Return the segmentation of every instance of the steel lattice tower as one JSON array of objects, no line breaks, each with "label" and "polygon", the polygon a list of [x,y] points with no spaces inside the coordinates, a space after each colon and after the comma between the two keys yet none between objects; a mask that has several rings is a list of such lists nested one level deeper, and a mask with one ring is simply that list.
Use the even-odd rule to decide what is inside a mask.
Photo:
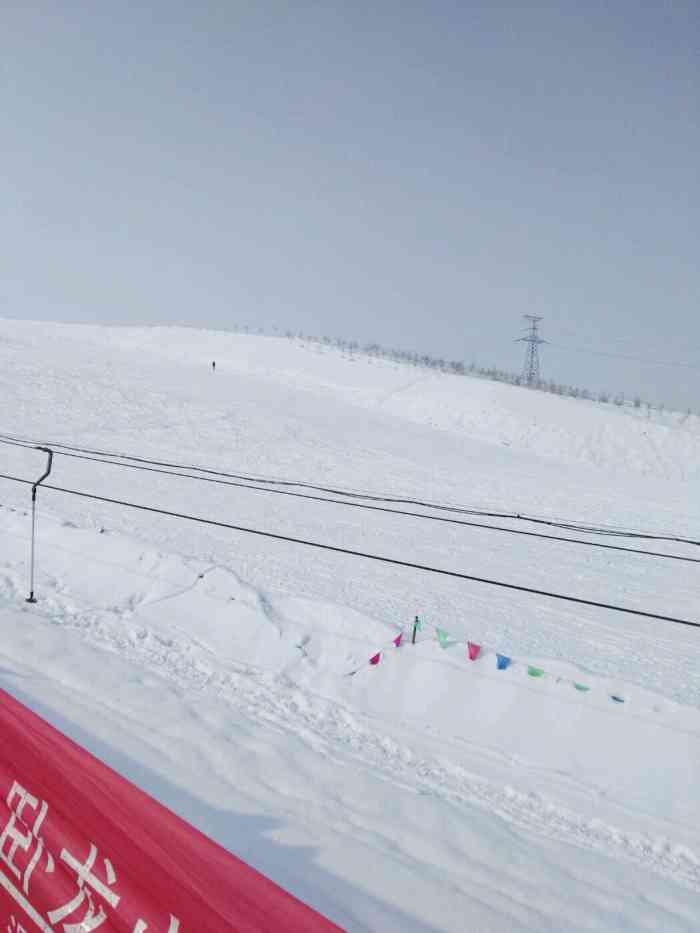
[{"label": "steel lattice tower", "polygon": [[530,329],[524,337],[519,337],[516,343],[527,343],[527,349],[525,352],[525,364],[523,367],[523,378],[526,384],[530,386],[539,384],[540,378],[540,353],[538,348],[541,343],[547,343],[547,341],[542,339],[539,334],[538,327],[542,318],[534,314],[523,314],[524,319],[530,322]]},{"label": "steel lattice tower", "polygon": [[537,385],[540,381],[539,353],[538,348],[539,344],[547,342],[539,336],[538,329],[538,324],[543,318],[539,316],[529,315],[527,314],[522,316],[530,322],[530,329],[527,335],[519,339],[515,342],[526,342],[527,344],[523,374],[523,378],[528,386]]}]

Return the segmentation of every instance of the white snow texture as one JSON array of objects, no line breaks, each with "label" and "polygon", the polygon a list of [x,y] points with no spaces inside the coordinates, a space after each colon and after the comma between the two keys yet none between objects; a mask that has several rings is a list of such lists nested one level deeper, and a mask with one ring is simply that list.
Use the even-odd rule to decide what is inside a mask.
[{"label": "white snow texture", "polygon": [[[27,605],[31,487],[0,478],[0,685],[187,820],[350,932],[423,933],[430,931],[697,931],[700,927],[700,630],[334,553],[39,488],[35,605]],[[297,340],[170,328],[109,328],[0,320],[0,433],[283,481],[699,539],[700,425],[697,417],[656,416],[393,363]],[[697,621],[699,564],[351,507],[57,455],[49,484],[486,578]],[[699,559],[698,546],[573,532],[512,520],[479,518],[415,506],[388,507]],[[0,473],[36,480],[44,469],[44,453],[0,443]],[[466,658],[467,639],[485,647],[474,663]],[[409,638],[416,614],[425,622],[414,647]],[[495,651],[515,660],[507,670],[496,670]],[[318,491],[273,484],[266,488],[324,496]],[[435,625],[452,635],[451,647],[439,646]],[[544,669],[545,677],[529,677],[528,664]],[[380,665],[366,663],[380,649]]]}]

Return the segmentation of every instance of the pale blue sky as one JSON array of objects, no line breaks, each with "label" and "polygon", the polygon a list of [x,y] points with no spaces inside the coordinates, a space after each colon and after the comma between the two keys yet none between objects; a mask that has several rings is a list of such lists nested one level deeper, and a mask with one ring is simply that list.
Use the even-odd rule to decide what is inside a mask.
[{"label": "pale blue sky", "polygon": [[[0,316],[141,323],[175,322],[224,328],[243,323],[370,340],[505,368],[521,368],[521,314],[541,314],[544,336],[559,346],[542,348],[544,376],[700,409],[700,214],[700,5],[696,2],[476,3],[460,2],[197,2],[25,2],[3,3],[0,26],[1,150]],[[563,345],[690,364],[699,368],[650,365],[566,351]]]}]

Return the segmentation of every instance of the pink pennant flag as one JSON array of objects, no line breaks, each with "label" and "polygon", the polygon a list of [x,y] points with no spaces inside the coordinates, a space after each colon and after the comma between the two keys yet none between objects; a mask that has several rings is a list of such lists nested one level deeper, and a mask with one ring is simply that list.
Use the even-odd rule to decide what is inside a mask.
[{"label": "pink pennant flag", "polygon": [[373,656],[369,661],[370,665],[378,665],[380,661],[381,653],[382,652],[379,652]]},{"label": "pink pennant flag", "polygon": [[402,637],[403,633],[399,633],[393,641],[393,643],[397,648],[400,647],[402,641]]},{"label": "pink pennant flag", "polygon": [[472,642],[468,642],[468,656],[471,661],[475,661],[480,654],[481,646]]}]

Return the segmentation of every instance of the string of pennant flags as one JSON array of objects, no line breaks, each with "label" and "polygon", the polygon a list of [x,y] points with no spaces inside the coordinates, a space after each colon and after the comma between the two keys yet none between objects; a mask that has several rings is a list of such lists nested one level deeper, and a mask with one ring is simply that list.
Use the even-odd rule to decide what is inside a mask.
[{"label": "string of pennant flags", "polygon": [[[489,655],[495,655],[497,671],[503,671],[515,666],[524,666],[529,677],[540,679],[553,677],[556,683],[568,684],[582,694],[592,691],[589,685],[570,678],[548,674],[545,669],[518,661],[512,657],[488,648],[480,643],[466,641],[466,658],[472,663]],[[417,617],[413,624],[412,643],[415,643],[417,633],[431,628],[434,632],[436,640],[443,650],[465,644],[442,628],[424,622]],[[378,666],[388,648],[384,647],[379,650],[369,658],[368,662],[349,672],[347,676],[354,676],[367,665]],[[402,631],[387,643],[395,649],[402,648],[405,632]],[[608,694],[610,701],[619,704],[625,703],[625,698],[617,694]]]}]

